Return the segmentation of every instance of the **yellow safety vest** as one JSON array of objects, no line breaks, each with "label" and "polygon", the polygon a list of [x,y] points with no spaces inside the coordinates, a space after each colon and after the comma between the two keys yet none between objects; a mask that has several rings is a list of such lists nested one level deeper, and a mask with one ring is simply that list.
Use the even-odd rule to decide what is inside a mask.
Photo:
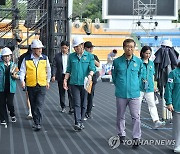
[{"label": "yellow safety vest", "polygon": [[37,68],[35,65],[32,59],[30,59],[26,58],[26,85],[30,87],[33,87],[37,85],[38,83],[41,86],[46,86],[47,84],[47,73],[46,69],[47,65],[46,57],[44,55],[42,59],[41,57],[38,63]]}]

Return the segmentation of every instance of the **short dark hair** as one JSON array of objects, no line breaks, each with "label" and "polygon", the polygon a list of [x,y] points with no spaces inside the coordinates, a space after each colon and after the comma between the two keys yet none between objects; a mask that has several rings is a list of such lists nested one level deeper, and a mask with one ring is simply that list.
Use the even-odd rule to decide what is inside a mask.
[{"label": "short dark hair", "polygon": [[150,46],[143,46],[143,47],[140,52],[140,57],[143,58],[144,58],[143,56],[143,52],[144,53],[148,50],[150,50],[152,53],[152,50]]},{"label": "short dark hair", "polygon": [[61,46],[68,46],[69,48],[70,43],[67,41],[62,41],[61,44]]},{"label": "short dark hair", "polygon": [[115,49],[114,48],[112,52],[115,54],[117,54],[117,50]]},{"label": "short dark hair", "polygon": [[91,48],[95,46],[91,43],[93,42],[87,41],[84,43],[84,47],[89,48]]},{"label": "short dark hair", "polygon": [[136,42],[132,39],[125,39],[123,43],[123,49],[125,47],[127,43],[129,43],[134,42],[134,46],[136,46]]}]

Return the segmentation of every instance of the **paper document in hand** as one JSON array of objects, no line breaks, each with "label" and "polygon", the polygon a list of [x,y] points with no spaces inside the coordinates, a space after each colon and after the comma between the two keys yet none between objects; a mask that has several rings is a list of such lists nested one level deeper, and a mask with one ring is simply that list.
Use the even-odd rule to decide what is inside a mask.
[{"label": "paper document in hand", "polygon": [[84,89],[89,93],[91,93],[92,83],[93,82],[87,79],[89,78],[85,77],[84,82]]}]

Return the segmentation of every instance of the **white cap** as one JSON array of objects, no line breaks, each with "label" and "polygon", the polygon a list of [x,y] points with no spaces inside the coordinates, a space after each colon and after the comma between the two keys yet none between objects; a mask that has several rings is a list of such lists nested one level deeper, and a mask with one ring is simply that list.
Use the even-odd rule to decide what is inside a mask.
[{"label": "white cap", "polygon": [[72,43],[72,47],[75,47],[83,43],[84,43],[84,41],[82,37],[78,36],[76,36],[75,38],[74,36]]},{"label": "white cap", "polygon": [[12,52],[8,47],[4,47],[6,48],[3,48],[1,54],[2,56],[11,55],[12,53]]},{"label": "white cap", "polygon": [[172,42],[169,40],[165,40],[160,44],[164,46],[172,47]]},{"label": "white cap", "polygon": [[33,40],[31,44],[31,48],[33,49],[34,48],[43,48],[44,47],[41,41],[39,40]]}]

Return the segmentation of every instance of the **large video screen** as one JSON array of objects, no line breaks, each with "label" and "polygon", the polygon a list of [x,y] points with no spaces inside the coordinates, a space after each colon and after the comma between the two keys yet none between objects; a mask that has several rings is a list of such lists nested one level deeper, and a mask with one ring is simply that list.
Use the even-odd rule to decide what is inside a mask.
[{"label": "large video screen", "polygon": [[[103,18],[106,19],[120,19],[124,18],[124,19],[128,17],[128,18],[132,19],[135,14],[136,16],[138,15],[134,13],[134,4],[137,3],[138,0],[103,0]],[[157,6],[156,4],[157,10],[156,15],[152,14],[154,17],[155,15],[157,19],[177,19],[178,13],[178,0],[157,0]],[[140,2],[139,4],[143,3],[144,4],[152,4],[154,0],[141,0],[138,2]]]}]

